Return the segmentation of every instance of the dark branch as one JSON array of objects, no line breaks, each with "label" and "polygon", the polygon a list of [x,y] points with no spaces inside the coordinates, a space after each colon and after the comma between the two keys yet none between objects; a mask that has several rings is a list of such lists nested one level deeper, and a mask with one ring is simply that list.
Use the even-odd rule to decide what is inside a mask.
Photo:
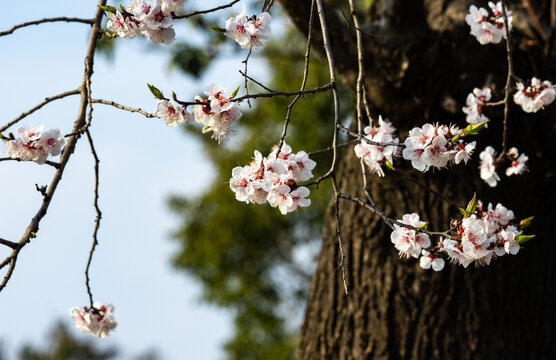
[{"label": "dark branch", "polygon": [[0,36],[4,36],[8,35],[12,33],[17,29],[33,25],[36,25],[44,23],[55,22],[72,22],[83,23],[93,25],[94,19],[71,18],[65,17],[57,17],[53,18],[46,18],[15,25],[7,31],[0,32]]}]

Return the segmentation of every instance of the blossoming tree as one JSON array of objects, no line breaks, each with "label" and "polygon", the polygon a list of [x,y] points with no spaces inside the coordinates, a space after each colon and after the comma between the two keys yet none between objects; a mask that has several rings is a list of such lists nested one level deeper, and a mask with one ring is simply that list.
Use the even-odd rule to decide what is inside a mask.
[{"label": "blossoming tree", "polygon": [[[527,232],[534,213],[539,237],[550,239],[549,227],[554,183],[550,139],[556,129],[546,108],[556,99],[556,91],[549,79],[556,74],[552,61],[556,24],[556,0],[544,8],[532,1],[488,3],[488,9],[465,1],[382,1],[366,7],[367,24],[360,25],[359,6],[348,0],[350,17],[320,0],[307,1],[281,0],[281,4],[308,38],[302,86],[299,91],[274,91],[247,74],[248,57],[270,37],[272,0],[264,3],[259,14],[242,13],[225,21],[225,28],[213,27],[246,50],[244,84],[231,92],[220,84],[211,84],[202,96],[186,99],[150,84],[148,88],[157,101],[154,116],[138,109],[91,97],[91,85],[97,37],[146,38],[156,44],[171,44],[177,36],[173,22],[234,5],[237,0],[213,9],[184,13],[182,0],[136,0],[118,9],[101,0],[94,19],[55,18],[37,22],[74,21],[92,25],[81,88],[56,96],[81,95],[80,115],[66,136],[57,128],[42,133],[43,128],[30,125],[8,131],[36,107],[0,128],[7,160],[32,161],[57,168],[50,187],[39,189],[44,201],[19,241],[2,240],[2,244],[14,250],[0,265],[7,269],[0,291],[8,284],[22,250],[36,234],[78,140],[84,134],[95,158],[95,206],[97,214],[92,246],[85,274],[89,305],[69,310],[79,329],[101,338],[116,327],[113,305],[94,302],[88,272],[95,249],[101,214],[98,204],[98,157],[88,128],[92,121],[92,107],[96,102],[162,119],[168,127],[197,123],[219,143],[231,138],[242,115],[240,105],[263,97],[296,96],[285,112],[282,133],[276,135],[276,145],[264,154],[255,148],[252,163],[231,169],[230,188],[237,200],[259,207],[267,203],[285,215],[310,206],[311,190],[330,181],[334,193],[297,352],[297,358],[437,358],[544,357],[554,345],[541,346],[538,339],[546,335],[547,314],[537,310],[555,297],[550,288],[551,262],[548,254],[553,247],[548,241],[528,247],[524,256],[520,248],[535,235]],[[286,143],[292,108],[301,97],[328,91],[334,107],[328,125],[333,140],[327,149],[293,149]],[[306,89],[311,46],[321,53],[329,68],[329,83]],[[344,126],[341,116],[340,82],[355,94],[356,113],[350,126]],[[313,174],[316,164],[310,155],[322,153],[329,165],[323,173]],[[531,348],[524,349],[507,340],[518,332]],[[264,89],[258,93],[249,93],[248,81]],[[519,254],[517,258],[492,261],[499,256]],[[109,19],[105,30],[99,26],[105,13]],[[16,26],[0,35],[6,35],[33,22]],[[502,321],[493,315],[503,311]]]}]

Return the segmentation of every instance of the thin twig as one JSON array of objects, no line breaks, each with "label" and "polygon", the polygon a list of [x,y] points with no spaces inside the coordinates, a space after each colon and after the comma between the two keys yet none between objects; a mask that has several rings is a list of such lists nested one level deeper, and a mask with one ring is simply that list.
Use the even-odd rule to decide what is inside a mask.
[{"label": "thin twig", "polygon": [[17,29],[33,25],[36,25],[44,23],[55,22],[72,22],[83,23],[93,25],[94,19],[71,18],[65,17],[57,17],[53,18],[46,18],[38,20],[27,22],[21,24],[15,25],[7,31],[0,32],[0,36],[4,36],[12,33]]},{"label": "thin twig", "polygon": [[[277,91],[266,93],[251,94],[238,97],[229,100],[233,102],[241,101],[247,99],[251,99],[265,97],[284,96],[288,97],[298,95],[313,94],[330,90],[335,88],[335,85],[332,83],[319,87],[311,89],[298,91],[288,92]],[[198,105],[198,103],[193,102],[185,104],[192,105]]]},{"label": "thin twig", "polygon": [[[15,158],[3,157],[4,158],[0,158],[0,161],[10,161],[24,162],[28,162],[25,160],[23,160],[19,158]],[[49,161],[45,161],[45,164],[49,165],[57,169],[60,167],[60,164],[56,162]]]},{"label": "thin twig", "polygon": [[506,33],[506,46],[508,69],[507,78],[505,87],[504,108],[503,130],[502,147],[502,151],[498,158],[504,157],[507,152],[507,126],[509,111],[509,102],[511,86],[511,82],[513,74],[513,61],[511,47],[511,38],[506,8],[505,0],[502,0],[502,12],[504,20],[504,24]]},{"label": "thin twig", "polygon": [[173,14],[172,17],[175,19],[183,19],[198,15],[214,12],[223,9],[228,8],[232,6],[236,3],[240,1],[239,0],[235,0],[227,4],[213,8],[205,10],[197,11],[190,13],[182,15],[177,15]]},{"label": "thin twig", "polygon": [[99,165],[100,161],[97,153],[94,146],[93,140],[88,129],[85,132],[90,146],[91,152],[94,158],[95,165],[94,166],[95,177],[94,196],[94,206],[96,213],[95,225],[92,237],[93,237],[93,241],[91,247],[85,271],[85,282],[90,302],[91,309],[93,306],[93,296],[91,291],[90,284],[89,271],[92,260],[93,254],[98,244],[98,239],[97,235],[100,227],[100,222],[102,218],[102,213],[100,209],[98,204],[99,194]]},{"label": "thin twig", "polygon": [[4,245],[13,249],[15,249],[18,245],[17,243],[7,240],[0,238],[0,244]]},{"label": "thin twig", "polygon": [[[13,273],[18,255],[23,247],[30,242],[30,239],[36,237],[40,222],[46,214],[54,194],[61,179],[65,168],[74,151],[79,136],[76,135],[69,138],[60,160],[60,166],[57,170],[48,188],[47,196],[44,196],[42,203],[36,214],[32,219],[18,243],[18,245],[6,259],[0,265],[0,269],[9,263],[9,267],[5,277],[0,285],[0,293],[5,287]],[[94,56],[98,37],[101,30],[101,22],[104,12],[99,8],[97,8],[89,40],[85,61],[86,65],[81,86],[80,87],[81,101],[77,117],[74,123],[73,132],[78,132],[86,123],[86,117],[88,105],[88,97],[85,88],[86,82],[92,77]],[[107,0],[99,0],[98,5],[104,6]]]},{"label": "thin twig", "polygon": [[390,142],[386,143],[377,142],[369,139],[366,137],[351,131],[347,128],[343,126],[340,124],[339,126],[338,124],[338,129],[347,134],[360,140],[364,141],[369,144],[371,145],[378,146],[392,146],[405,147],[405,144],[403,143]]},{"label": "thin twig", "polygon": [[239,73],[243,76],[261,87],[265,90],[270,92],[274,92],[275,91],[271,89],[260,82],[249,76],[245,73],[243,71],[239,70]]},{"label": "thin twig", "polygon": [[91,101],[92,103],[96,103],[108,105],[115,107],[122,110],[126,110],[126,111],[139,113],[143,115],[148,118],[152,118],[156,117],[156,115],[148,113],[139,108],[133,108],[122,105],[119,104],[112,101],[110,101],[99,99],[92,99]]},{"label": "thin twig", "polygon": [[[251,46],[246,57],[246,58],[241,62],[245,64],[244,71],[244,82],[245,92],[247,96],[249,95],[248,86],[247,69],[248,65],[248,61],[253,49],[253,46]],[[251,104],[249,98],[250,97],[247,97],[247,101],[249,108],[251,108]]]},{"label": "thin twig", "polygon": [[[331,146],[326,148],[313,151],[308,153],[309,158],[310,157],[314,155],[331,151],[334,148]],[[352,140],[345,143],[339,144],[338,144],[337,148],[354,145],[360,143],[360,141],[358,140]]]},{"label": "thin twig", "polygon": [[335,206],[336,229],[336,233],[338,241],[338,245],[340,252],[340,262],[336,270],[340,270],[342,274],[342,279],[344,287],[345,295],[349,294],[348,288],[346,280],[346,273],[344,263],[345,258],[345,254],[343,248],[343,243],[341,233],[341,227],[340,223],[341,223],[339,211],[339,196],[340,192],[338,190],[337,184],[335,176],[333,176],[332,181],[334,193],[336,194],[335,199],[334,208]]},{"label": "thin twig", "polygon": [[[302,82],[300,90],[302,91],[306,89],[305,88],[308,76],[310,57],[310,52],[312,37],[312,33],[313,19],[315,0],[312,0],[311,5],[308,27],[308,34],[306,50],[305,55],[304,70]],[[291,117],[291,112],[293,107],[301,97],[303,95],[297,95],[293,100],[287,107],[287,110],[282,132],[277,149],[277,154],[280,153],[282,147],[285,140],[287,134],[287,130]]]},{"label": "thin twig", "polygon": [[24,118],[29,115],[33,113],[41,108],[45,105],[51,102],[68,96],[73,95],[79,94],[80,90],[76,89],[74,90],[68,91],[51,97],[45,98],[45,100],[39,104],[27,111],[23,113],[16,118],[0,128],[0,132],[4,131]]}]

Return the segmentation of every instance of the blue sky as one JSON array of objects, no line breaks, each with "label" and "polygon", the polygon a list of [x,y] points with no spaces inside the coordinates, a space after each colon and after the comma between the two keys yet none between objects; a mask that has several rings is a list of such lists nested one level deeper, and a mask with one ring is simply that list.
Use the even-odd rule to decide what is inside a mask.
[{"label": "blue sky", "polygon": [[[167,208],[166,201],[170,194],[195,195],[211,180],[212,171],[199,145],[177,128],[167,128],[160,119],[149,119],[99,104],[95,107],[92,131],[100,158],[100,204],[103,214],[98,246],[91,272],[91,283],[96,300],[113,303],[119,324],[116,332],[107,339],[95,340],[100,343],[121,345],[125,352],[121,358],[127,359],[149,349],[155,349],[166,359],[223,359],[220,345],[231,333],[231,316],[222,310],[199,303],[200,287],[184,274],[171,269],[170,259],[176,248],[170,235],[180,222]],[[70,161],[47,215],[42,221],[37,238],[22,251],[14,274],[6,289],[0,295],[0,338],[11,359],[25,341],[46,344],[45,335],[58,318],[70,322],[68,308],[87,304],[83,273],[90,245],[95,215],[93,207],[93,160],[86,141],[81,140]],[[47,97],[78,87],[83,73],[83,62],[89,28],[82,24],[55,23],[25,28],[0,39],[0,123],[4,124]],[[156,103],[146,88],[146,83],[154,83],[162,90],[175,90],[182,98],[191,97],[213,82],[219,82],[231,89],[243,83],[240,75],[231,69],[241,69],[242,53],[216,61],[202,79],[194,80],[168,70],[168,56],[163,46],[155,49],[143,41],[120,39],[113,62],[97,55],[92,83],[93,96],[153,112]],[[54,173],[52,168],[31,163],[2,162],[0,181],[0,237],[17,241],[39,207],[41,197],[34,184],[47,185]],[[14,2],[5,3],[0,14],[0,31],[25,21],[56,16],[93,17],[96,1],[32,1],[25,2],[25,12]],[[57,127],[64,133],[70,132],[79,104],[77,95],[50,104],[24,120],[22,124],[45,124],[46,129]],[[249,71],[260,78],[265,73],[262,65],[252,58]],[[177,25],[176,30],[178,39],[186,34],[186,27]],[[217,1],[203,1],[199,8],[212,7]],[[226,10],[221,13],[223,22],[234,10]],[[2,258],[8,254],[7,249],[0,248]],[[190,8],[195,8],[195,2],[188,1]]]}]

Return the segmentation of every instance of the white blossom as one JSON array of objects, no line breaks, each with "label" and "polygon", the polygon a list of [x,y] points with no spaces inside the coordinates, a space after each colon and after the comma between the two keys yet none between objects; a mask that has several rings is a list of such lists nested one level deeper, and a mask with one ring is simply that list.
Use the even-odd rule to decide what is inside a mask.
[{"label": "white blossom", "polygon": [[174,127],[184,122],[185,121],[189,122],[193,120],[193,115],[185,110],[185,108],[177,102],[173,100],[165,100],[163,99],[158,101],[157,106],[155,113],[156,116],[164,119],[166,124],[170,127]]},{"label": "white blossom", "polygon": [[111,303],[106,305],[95,301],[92,308],[82,307],[73,307],[70,309],[70,313],[77,327],[84,332],[103,339],[112,330],[116,328],[117,322],[113,314],[114,310],[114,306]]},{"label": "white blossom", "polygon": [[39,164],[44,164],[49,156],[59,156],[66,141],[59,129],[53,129],[41,134],[41,132],[44,126],[36,127],[32,125],[23,127],[19,127],[16,131],[18,137],[13,140],[5,140],[4,150],[9,157],[15,159],[19,159],[25,161],[33,161]]},{"label": "white blossom", "polygon": [[500,179],[496,171],[495,158],[495,152],[494,147],[488,146],[485,150],[481,152],[479,156],[481,161],[480,164],[480,176],[490,187],[495,187]]},{"label": "white blossom", "polygon": [[440,271],[444,268],[445,262],[446,261],[442,258],[432,254],[428,251],[423,249],[421,253],[420,263],[420,267],[426,270],[430,269],[432,267],[434,271]]},{"label": "white blossom", "polygon": [[526,163],[529,157],[524,154],[519,155],[517,148],[513,147],[508,151],[508,156],[511,161],[511,165],[506,170],[506,176],[516,175],[520,175],[524,173],[527,168]]},{"label": "white blossom", "polygon": [[270,38],[271,32],[270,25],[271,17],[269,13],[265,12],[262,13],[258,16],[254,15],[250,17],[247,17],[245,7],[243,7],[242,11],[239,15],[232,17],[226,21],[226,28],[225,35],[238,43],[242,48],[257,47],[262,45],[261,41]]},{"label": "white blossom", "polygon": [[466,121],[471,124],[476,124],[488,120],[488,118],[483,114],[482,109],[485,104],[491,99],[491,92],[490,88],[482,88],[484,89],[475,88],[472,93],[468,94],[466,102],[466,106],[461,109],[466,115]]},{"label": "white blossom", "polygon": [[[372,145],[363,140],[359,144],[355,145],[354,150],[357,157],[361,158],[368,167],[372,173],[376,173],[381,177],[385,175],[382,166],[387,162],[393,164],[394,159],[398,154],[398,146],[394,145],[389,145],[385,146],[381,145]],[[372,127],[368,126],[364,128],[365,138],[374,142],[384,144],[397,144],[400,140],[394,136],[395,129],[390,122],[383,120],[381,116],[379,116],[379,127]]]},{"label": "white blossom", "polygon": [[556,97],[556,90],[553,86],[550,81],[545,81],[541,82],[538,78],[533,77],[527,86],[520,82],[517,85],[518,90],[514,95],[514,102],[519,105],[520,105],[523,110],[528,113],[534,113],[553,102]]},{"label": "white blossom", "polygon": [[[399,252],[400,257],[401,256],[418,258],[422,248],[426,248],[430,246],[430,240],[428,234],[422,233],[409,228],[394,224],[394,230],[391,234],[391,241]],[[419,220],[419,214],[414,213],[410,214],[405,214],[399,222],[416,227],[422,226],[426,223]]]},{"label": "white blossom", "polygon": [[[490,14],[485,8],[478,8],[474,5],[471,5],[469,9],[470,13],[466,15],[465,21],[471,28],[470,33],[476,37],[480,44],[499,43],[501,40],[506,38],[506,32],[502,10],[502,2],[495,3],[489,2],[489,6],[491,10]],[[508,29],[511,30],[512,26],[512,11],[506,11],[508,20]]]}]

